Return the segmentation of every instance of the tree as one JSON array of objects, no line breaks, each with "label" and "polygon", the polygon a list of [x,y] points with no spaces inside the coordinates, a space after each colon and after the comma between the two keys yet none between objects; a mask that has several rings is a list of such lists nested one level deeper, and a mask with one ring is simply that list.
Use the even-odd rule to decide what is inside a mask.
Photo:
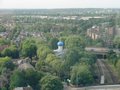
[{"label": "tree", "polygon": [[96,55],[92,54],[94,53],[84,51],[84,52],[81,53],[84,54],[80,56],[82,57],[78,60],[82,63],[83,62],[87,64],[88,65],[94,65],[96,61],[97,60]]},{"label": "tree", "polygon": [[18,37],[18,36],[20,32],[21,29],[22,31],[22,26],[19,25],[21,24],[16,24],[16,25],[12,30],[9,38],[12,39]]},{"label": "tree", "polygon": [[46,63],[50,64],[52,61],[57,60],[58,60],[58,57],[53,54],[48,54],[46,58]]},{"label": "tree", "polygon": [[116,52],[115,52],[112,50],[111,50],[107,53],[107,57],[110,62],[111,62],[115,67],[118,61],[118,58]]},{"label": "tree", "polygon": [[80,55],[79,54],[78,50],[74,48],[67,50],[66,54],[65,54],[63,62],[61,66],[62,70],[61,68],[62,76],[62,78],[65,79],[69,78],[70,74],[71,67],[77,63],[79,62]]},{"label": "tree", "polygon": [[9,56],[10,58],[11,54],[11,50],[8,48],[5,49],[1,52],[2,56]]},{"label": "tree", "polygon": [[88,85],[92,84],[93,80],[93,77],[91,71],[90,71],[88,66],[83,64],[77,64],[72,67],[71,76],[71,83],[75,85]]},{"label": "tree", "polygon": [[13,69],[11,67],[15,67],[13,66],[11,64],[9,68],[9,65],[5,65],[9,62],[11,62],[11,58],[7,57],[2,57],[4,58],[0,58],[0,74],[4,68],[6,68]]},{"label": "tree", "polygon": [[19,52],[17,48],[13,45],[5,49],[1,52],[2,56],[7,56],[13,58],[18,58],[19,56]]},{"label": "tree", "polygon": [[2,66],[3,67],[8,68],[6,69],[14,70],[14,69],[16,65],[11,61],[6,61],[8,62],[4,62]]},{"label": "tree", "polygon": [[36,90],[37,88],[38,90],[38,86],[39,80],[43,77],[43,73],[39,73],[36,71],[32,69],[28,69],[24,71],[25,79],[26,79],[26,83],[32,87],[32,88]]},{"label": "tree", "polygon": [[9,57],[2,57],[4,58],[0,58],[0,65],[11,60],[11,58]]},{"label": "tree", "polygon": [[0,90],[9,90],[5,87],[2,87]]},{"label": "tree", "polygon": [[78,62],[80,57],[78,50],[75,48],[71,48],[73,49],[69,49],[66,53],[64,58],[65,60],[64,64],[65,68],[65,70],[68,70],[69,71],[71,66],[72,66]]},{"label": "tree", "polygon": [[84,39],[82,37],[78,36],[69,36],[65,41],[65,46],[68,48],[74,48],[75,47],[80,49],[84,49],[85,45]]},{"label": "tree", "polygon": [[60,59],[54,61],[50,64],[52,64],[52,68],[55,70],[58,75],[62,72],[61,71],[63,61]]},{"label": "tree", "polygon": [[120,49],[120,37],[118,36],[116,36],[113,41],[115,46],[116,46],[117,49]]},{"label": "tree", "polygon": [[41,90],[63,90],[63,86],[61,82],[58,77],[50,75],[47,75],[45,76],[40,80]]},{"label": "tree", "polygon": [[120,57],[116,65],[116,69],[118,73],[119,77],[120,75]]},{"label": "tree", "polygon": [[31,40],[25,40],[22,45],[22,51],[21,49],[22,56],[31,58],[32,60],[32,57],[36,55],[37,51],[37,47],[35,43],[35,41]]},{"label": "tree", "polygon": [[0,32],[5,32],[6,30],[6,28],[2,25],[0,23]]},{"label": "tree", "polygon": [[53,54],[48,54],[46,58],[46,62],[48,66],[49,65],[55,73],[56,75],[60,76],[61,72],[62,66],[63,61],[55,55]]},{"label": "tree", "polygon": [[49,48],[48,46],[42,46],[38,48],[37,52],[37,56],[38,56],[40,60],[45,60],[48,54],[52,53],[52,52]]},{"label": "tree", "polygon": [[10,41],[2,38],[0,38],[0,45],[9,45],[10,43]]},{"label": "tree", "polygon": [[27,85],[25,77],[23,72],[18,70],[15,70],[12,75],[10,79],[10,89],[12,90],[16,87],[26,87]]},{"label": "tree", "polygon": [[41,60],[40,60],[36,63],[35,68],[39,71],[44,71],[45,68],[44,68],[46,65],[45,61]]},{"label": "tree", "polygon": [[56,38],[51,38],[49,42],[49,45],[51,49],[57,49],[57,42],[60,41]]}]

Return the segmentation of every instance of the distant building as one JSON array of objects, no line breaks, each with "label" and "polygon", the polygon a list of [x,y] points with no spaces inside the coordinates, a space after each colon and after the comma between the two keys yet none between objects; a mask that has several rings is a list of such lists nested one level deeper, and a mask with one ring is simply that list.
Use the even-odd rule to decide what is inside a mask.
[{"label": "distant building", "polygon": [[[111,46],[113,42],[112,41],[113,37],[114,39],[114,35],[115,37],[117,32],[119,36],[120,34],[119,35],[120,31],[120,28],[116,30],[114,27],[111,27],[104,25],[100,26],[93,26],[93,27],[88,29],[87,32],[87,36],[88,36],[92,39],[94,40],[99,39],[103,40],[105,43],[105,45],[109,46],[107,45]],[[115,34],[115,32],[116,32],[116,33]]]},{"label": "distant building", "polygon": [[103,37],[106,36],[106,38],[109,37],[113,37],[115,34],[115,29],[112,27],[103,27],[97,26],[93,26],[93,27],[88,29],[87,32],[87,36],[91,37],[94,41],[95,40]]},{"label": "distant building", "polygon": [[91,37],[93,40],[99,39],[101,37],[100,32],[100,28],[97,26],[93,26],[93,27],[88,29],[87,32],[87,36]]}]

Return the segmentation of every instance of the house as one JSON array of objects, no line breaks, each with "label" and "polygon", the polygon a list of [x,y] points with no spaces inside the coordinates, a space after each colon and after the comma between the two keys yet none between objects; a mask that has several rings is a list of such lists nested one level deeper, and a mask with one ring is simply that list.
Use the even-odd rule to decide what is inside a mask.
[{"label": "house", "polygon": [[99,26],[93,26],[93,27],[88,29],[87,32],[87,36],[91,37],[93,40],[99,39],[101,37],[100,34],[100,30]]}]

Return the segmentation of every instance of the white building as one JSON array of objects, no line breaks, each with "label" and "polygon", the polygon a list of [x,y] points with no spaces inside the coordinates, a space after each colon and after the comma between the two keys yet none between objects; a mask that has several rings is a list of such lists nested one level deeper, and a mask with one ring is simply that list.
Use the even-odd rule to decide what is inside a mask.
[{"label": "white building", "polygon": [[60,41],[57,43],[58,49],[54,50],[54,52],[57,56],[61,56],[60,57],[64,55],[65,52],[64,47],[64,43],[61,41]]}]

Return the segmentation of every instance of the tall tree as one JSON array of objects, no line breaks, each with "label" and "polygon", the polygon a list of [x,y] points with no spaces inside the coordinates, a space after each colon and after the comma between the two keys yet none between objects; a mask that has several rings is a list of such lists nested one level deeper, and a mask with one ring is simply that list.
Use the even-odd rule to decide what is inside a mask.
[{"label": "tall tree", "polygon": [[81,64],[77,64],[72,67],[71,76],[71,83],[75,85],[88,85],[92,84],[93,80],[93,77],[91,72],[90,71],[88,66],[86,65]]},{"label": "tall tree", "polygon": [[21,49],[22,56],[31,58],[36,55],[37,51],[37,47],[35,43],[35,41],[31,40],[25,40],[22,45],[22,49],[21,47],[22,51]]},{"label": "tall tree", "polygon": [[120,49],[120,36],[116,36],[113,41],[115,46],[116,46],[117,49]]},{"label": "tall tree", "polygon": [[38,90],[38,86],[39,80],[43,77],[43,73],[39,73],[36,71],[32,69],[28,69],[24,71],[25,79],[26,79],[26,83],[32,87],[32,88],[36,90],[37,89]]},{"label": "tall tree", "polygon": [[58,77],[50,75],[47,75],[45,76],[40,80],[41,90],[63,90],[63,86],[61,82]]},{"label": "tall tree", "polygon": [[19,52],[17,48],[13,45],[11,45],[11,46],[5,49],[1,52],[2,56],[8,56],[12,58],[18,58],[19,56]]},{"label": "tall tree", "polygon": [[37,52],[37,56],[38,56],[40,60],[45,60],[48,54],[52,53],[51,49],[47,46],[40,45],[42,46],[38,48]]},{"label": "tall tree", "polygon": [[15,72],[14,70],[12,77],[11,75],[10,84],[10,89],[12,90],[17,87],[23,87],[27,86],[26,80],[23,72],[18,70],[16,70]]},{"label": "tall tree", "polygon": [[83,38],[79,36],[70,36],[65,40],[65,44],[66,48],[72,48],[76,47],[80,49],[83,49],[85,46],[85,42]]},{"label": "tall tree", "polygon": [[51,49],[57,49],[57,42],[60,41],[56,38],[51,38],[49,42],[49,45]]}]

